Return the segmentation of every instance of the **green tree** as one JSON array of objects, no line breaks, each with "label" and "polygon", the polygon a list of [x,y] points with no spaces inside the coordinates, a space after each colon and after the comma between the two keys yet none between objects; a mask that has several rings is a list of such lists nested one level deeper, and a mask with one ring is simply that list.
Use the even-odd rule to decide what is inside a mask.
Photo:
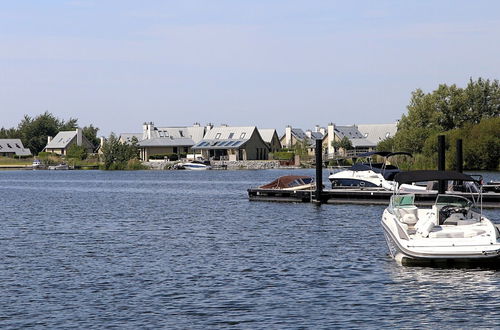
[{"label": "green tree", "polygon": [[340,140],[336,140],[332,141],[332,145],[336,150],[341,149],[342,149],[346,152],[353,149],[353,147],[352,143],[348,137],[346,136],[345,136]]},{"label": "green tree", "polygon": [[76,145],[77,144],[72,144],[68,149],[66,155],[67,158],[77,159],[78,160],[82,160],[86,159],[88,155],[85,147]]},{"label": "green tree", "polygon": [[99,137],[98,139],[97,134],[99,130],[99,128],[95,127],[91,124],[88,126],[83,127],[82,132],[83,134],[87,139],[93,145],[94,149],[94,150],[99,146],[100,142]]},{"label": "green tree", "polygon": [[118,138],[113,132],[109,137],[104,143],[102,149],[102,154],[104,165],[104,170],[123,170],[128,168],[128,164],[132,164],[136,169],[136,166],[134,162],[129,162],[132,160],[137,160],[139,156],[138,140],[135,137],[131,139],[131,143],[127,144],[121,143]]}]

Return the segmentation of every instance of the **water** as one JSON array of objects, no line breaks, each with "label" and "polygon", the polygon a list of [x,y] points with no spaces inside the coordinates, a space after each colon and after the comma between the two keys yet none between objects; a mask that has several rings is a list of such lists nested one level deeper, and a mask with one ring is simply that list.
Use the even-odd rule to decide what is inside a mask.
[{"label": "water", "polygon": [[[399,266],[389,258],[379,220],[384,206],[285,204],[247,201],[246,189],[268,182],[283,174],[314,174],[313,170],[295,171],[270,170],[266,171],[170,171],[120,172],[82,171],[0,171],[0,201],[2,225],[0,235],[0,328],[34,327],[39,328],[166,328],[171,329],[268,328],[405,327],[458,327],[462,328],[497,327],[500,315],[500,273],[495,270],[411,268]],[[487,210],[489,217],[500,223],[500,211]]]}]

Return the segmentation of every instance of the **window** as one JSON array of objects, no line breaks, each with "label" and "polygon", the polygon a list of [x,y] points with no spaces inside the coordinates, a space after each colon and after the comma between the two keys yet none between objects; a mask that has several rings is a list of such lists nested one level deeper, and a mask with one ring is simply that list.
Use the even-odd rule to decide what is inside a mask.
[{"label": "window", "polygon": [[245,132],[241,133],[240,138],[240,139],[244,139],[246,135],[246,134]]},{"label": "window", "polygon": [[20,144],[15,143],[17,144],[15,144],[17,148],[22,148],[18,145]]},{"label": "window", "polygon": [[165,136],[163,131],[158,131],[160,137],[164,137]]},{"label": "window", "polygon": [[221,135],[221,133],[217,133],[215,137],[215,139],[220,139]]},{"label": "window", "polygon": [[389,138],[391,134],[389,133],[391,132],[387,132],[385,136],[387,138]]},{"label": "window", "polygon": [[7,143],[7,147],[10,148],[12,148],[11,145]]},{"label": "window", "polygon": [[184,137],[184,135],[182,130],[179,130],[180,137]]},{"label": "window", "polygon": [[234,135],[234,133],[230,133],[228,137],[228,139],[232,139]]}]

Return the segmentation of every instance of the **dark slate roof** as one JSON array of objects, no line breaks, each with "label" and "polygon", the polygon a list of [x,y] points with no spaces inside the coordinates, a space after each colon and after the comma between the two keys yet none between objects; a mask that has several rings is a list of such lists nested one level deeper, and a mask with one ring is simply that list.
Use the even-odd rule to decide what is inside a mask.
[{"label": "dark slate roof", "polygon": [[24,147],[20,139],[0,139],[0,153],[15,153],[17,157],[18,156],[30,156],[31,154],[30,150]]}]

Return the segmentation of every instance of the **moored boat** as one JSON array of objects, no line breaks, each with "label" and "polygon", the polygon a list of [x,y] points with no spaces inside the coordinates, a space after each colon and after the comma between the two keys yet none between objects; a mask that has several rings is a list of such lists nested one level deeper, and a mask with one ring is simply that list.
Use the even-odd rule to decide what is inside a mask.
[{"label": "moored boat", "polygon": [[200,161],[190,161],[192,162],[178,163],[175,166],[176,169],[193,170],[207,170],[211,169],[211,166],[210,165]]},{"label": "moored boat", "polygon": [[316,185],[314,178],[309,176],[291,175],[283,176],[276,179],[270,183],[259,187],[261,189],[270,189],[291,190],[298,190],[315,189]]},{"label": "moored boat", "polygon": [[[445,264],[498,265],[500,258],[500,232],[498,227],[482,213],[481,196],[475,200],[451,193],[439,194],[431,208],[419,208],[414,204],[415,194],[403,194],[396,192],[391,198],[389,205],[383,212],[381,223],[391,256],[402,264],[422,264],[441,265]],[[412,171],[397,174],[394,179],[398,185],[424,181],[434,181],[441,180],[446,181],[473,182],[478,181],[468,175],[450,171]]]}]

